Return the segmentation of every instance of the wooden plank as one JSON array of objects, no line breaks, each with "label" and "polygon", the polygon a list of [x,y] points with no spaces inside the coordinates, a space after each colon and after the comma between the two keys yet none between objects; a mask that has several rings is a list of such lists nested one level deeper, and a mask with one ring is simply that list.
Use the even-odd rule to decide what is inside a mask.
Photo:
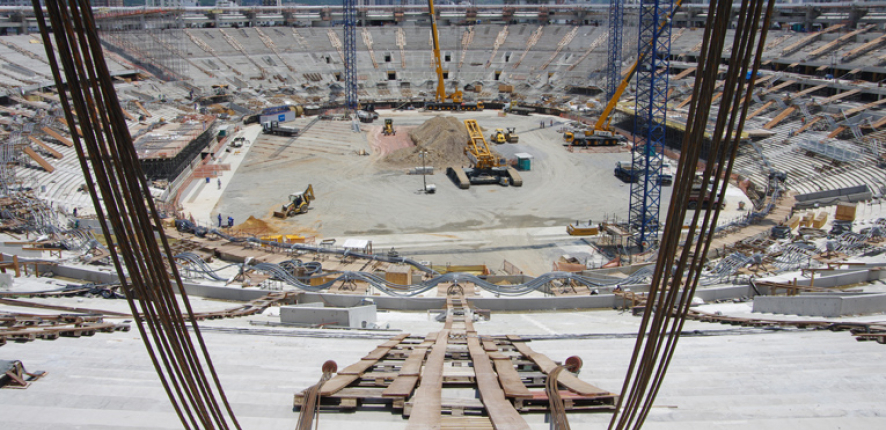
[{"label": "wooden plank", "polygon": [[385,389],[382,394],[383,397],[398,397],[407,398],[411,395],[413,390],[419,379],[419,376],[398,375],[396,379],[387,387]]},{"label": "wooden plank", "polygon": [[798,81],[792,80],[788,80],[781,83],[764,90],[760,93],[761,96],[764,95],[777,91],[788,86],[796,83]]},{"label": "wooden plank", "polygon": [[844,131],[848,129],[846,126],[839,126],[834,130],[830,133],[829,133],[827,137],[830,138],[834,138]]},{"label": "wooden plank", "polygon": [[361,360],[345,368],[338,372],[338,374],[343,375],[359,375],[363,373],[374,365],[379,359],[361,359]]},{"label": "wooden plank", "polygon": [[34,137],[29,135],[27,138],[51,154],[54,158],[59,159],[63,158],[63,155],[49,146],[45,143]]},{"label": "wooden plank", "polygon": [[[588,396],[599,395],[610,395],[612,394],[579,379],[573,374],[569,372],[561,372],[557,381],[565,387],[580,394]],[[524,343],[513,343],[517,350],[536,364],[541,369],[543,373],[547,374],[555,368],[556,364],[549,358],[543,354],[537,353]]]},{"label": "wooden plank", "polygon": [[811,61],[829,52],[842,45],[845,46],[845,43],[856,36],[875,28],[875,26],[869,26],[862,28],[843,35],[832,41],[810,52],[805,61]]},{"label": "wooden plank", "polygon": [[489,339],[487,339],[482,341],[483,346],[484,350],[489,351],[498,351],[498,347],[496,343]]},{"label": "wooden plank", "polygon": [[440,332],[428,358],[423,372],[421,376],[421,384],[418,388],[414,397],[414,405],[406,428],[410,430],[440,429],[442,384],[443,380],[443,367],[449,335],[449,331],[444,329]]},{"label": "wooden plank", "polygon": [[336,393],[343,389],[361,377],[355,374],[351,375],[337,374],[328,381],[325,382],[321,388],[320,392],[321,396],[328,396]]},{"label": "wooden plank", "polygon": [[839,29],[845,26],[843,24],[839,24],[827,28],[820,31],[807,36],[800,40],[784,48],[782,52],[782,58],[793,54],[801,49],[805,46],[819,39],[822,35]]},{"label": "wooden plank", "polygon": [[848,117],[867,110],[880,105],[886,103],[886,98],[884,98],[879,100],[869,103],[859,107],[853,108],[843,112],[843,115]]},{"label": "wooden plank", "polygon": [[56,119],[61,123],[68,127],[69,131],[76,131],[77,135],[81,137],[83,136],[83,134],[79,127],[75,125],[72,127],[68,124],[65,118],[61,117],[57,117]]},{"label": "wooden plank", "polygon": [[495,429],[530,429],[529,425],[525,420],[506,398],[505,393],[499,383],[490,361],[477,336],[470,336],[467,340],[469,349],[473,363],[480,398]]},{"label": "wooden plank", "polygon": [[364,355],[363,360],[379,360],[383,358],[390,351],[391,347],[382,347],[380,346],[375,349],[365,356]]},{"label": "wooden plank", "polygon": [[[503,356],[501,358],[497,357],[493,360],[498,377],[506,397],[515,398],[531,397],[532,395],[524,384],[511,359]],[[488,355],[492,358],[492,354]]]},{"label": "wooden plank", "polygon": [[688,96],[688,97],[678,104],[676,108],[679,109],[683,108],[685,106],[690,103],[692,99],[692,95]]},{"label": "wooden plank", "polygon": [[66,146],[73,147],[73,143],[69,140],[53,129],[48,127],[42,127],[42,131],[48,135],[54,138]]},{"label": "wooden plank", "polygon": [[772,128],[780,123],[792,113],[798,109],[798,106],[792,105],[787,108],[766,124],[761,128],[768,130]]},{"label": "wooden plank", "polygon": [[817,116],[807,121],[803,124],[801,128],[797,130],[798,134],[804,131],[809,128],[816,123],[820,121],[820,120],[824,118],[821,116]]},{"label": "wooden plank", "polygon": [[48,172],[50,173],[54,172],[55,168],[51,165],[44,159],[32,149],[30,147],[26,147],[22,150],[32,159],[36,162]]},{"label": "wooden plank", "polygon": [[774,100],[770,100],[765,103],[759,108],[750,114],[746,119],[747,120],[751,119],[758,115],[767,109],[775,103],[775,101]]},{"label": "wooden plank", "polygon": [[848,91],[847,91],[833,95],[818,102],[819,105],[824,105],[858,93],[862,90],[858,89],[853,89]]},{"label": "wooden plank", "polygon": [[791,95],[789,95],[789,99],[794,99],[805,95],[822,89],[827,88],[827,85],[817,85],[819,86],[815,86],[807,88]]},{"label": "wooden plank", "polygon": [[411,376],[416,375],[420,375],[422,365],[428,348],[420,347],[414,349],[408,358],[404,362],[399,373],[401,375],[407,375]]},{"label": "wooden plank", "polygon": [[456,417],[448,416],[441,418],[441,430],[490,430],[495,429],[488,417],[478,417],[460,416]]},{"label": "wooden plank", "polygon": [[144,113],[146,117],[152,117],[151,113],[142,105],[140,101],[136,100],[134,102],[139,109]]},{"label": "wooden plank", "polygon": [[685,78],[697,70],[697,67],[691,67],[681,72],[672,78],[673,79],[677,80]]}]

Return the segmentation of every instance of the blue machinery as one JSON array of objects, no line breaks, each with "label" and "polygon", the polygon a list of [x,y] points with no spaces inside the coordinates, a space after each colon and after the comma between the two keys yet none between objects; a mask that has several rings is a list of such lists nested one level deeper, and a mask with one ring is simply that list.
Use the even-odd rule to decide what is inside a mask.
[{"label": "blue machinery", "polygon": [[623,19],[623,0],[610,0],[609,17],[608,50],[607,79],[606,95],[607,100],[611,100],[615,94],[622,79],[621,74],[622,52]]},{"label": "blue machinery", "polygon": [[356,0],[343,0],[344,18],[344,59],[345,73],[344,78],[346,101],[346,111],[357,111],[358,101],[356,66]]},{"label": "blue machinery", "polygon": [[[663,166],[663,153],[666,131],[667,96],[671,31],[670,19],[673,7],[673,1],[641,0],[639,17],[638,62],[636,71],[637,77],[636,85],[637,89],[634,134],[640,140],[633,146],[632,157],[632,170],[639,173],[639,180],[631,184],[629,224],[635,234],[634,239],[636,245],[645,250],[657,241],[660,226],[659,217],[661,198],[661,184],[660,179]],[[652,48],[647,55],[641,55],[648,46]]]}]

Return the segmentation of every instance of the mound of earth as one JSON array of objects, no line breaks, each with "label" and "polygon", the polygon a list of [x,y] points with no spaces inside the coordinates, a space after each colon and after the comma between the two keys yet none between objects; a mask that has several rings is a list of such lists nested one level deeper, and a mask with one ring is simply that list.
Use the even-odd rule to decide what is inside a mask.
[{"label": "mound of earth", "polygon": [[402,167],[422,166],[422,160],[419,154],[423,151],[427,152],[425,164],[439,168],[444,168],[448,166],[468,166],[470,162],[464,151],[469,139],[467,129],[462,121],[452,116],[437,116],[425,122],[420,126],[410,131],[409,136],[415,146],[394,151],[383,159],[387,162]]},{"label": "mound of earth", "polygon": [[274,233],[277,231],[266,222],[251,216],[243,223],[236,225],[235,229],[241,232],[253,234],[267,234]]}]

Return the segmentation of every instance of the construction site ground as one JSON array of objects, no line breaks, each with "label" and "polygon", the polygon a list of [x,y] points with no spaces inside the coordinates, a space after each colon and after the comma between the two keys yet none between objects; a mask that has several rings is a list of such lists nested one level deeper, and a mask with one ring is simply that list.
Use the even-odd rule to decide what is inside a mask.
[{"label": "construction site ground", "polygon": [[[346,239],[370,239],[375,250],[395,248],[400,254],[436,264],[485,264],[495,271],[506,260],[531,276],[551,271],[551,263],[566,253],[596,265],[607,262],[604,256],[594,254],[586,241],[566,234],[566,226],[577,221],[624,221],[628,211],[630,186],[612,175],[616,161],[630,162],[631,153],[571,153],[563,146],[562,131],[566,120],[552,116],[499,116],[499,111],[452,113],[385,110],[373,124],[360,124],[362,132],[353,132],[351,121],[318,121],[296,138],[261,134],[259,125],[247,126],[243,132],[250,144],[223,154],[216,162],[230,164],[231,169],[221,175],[221,190],[213,182],[195,181],[180,198],[186,212],[203,225],[217,225],[217,214],[234,217],[236,226],[252,216],[269,224],[268,233],[306,235],[321,239],[336,239],[339,245]],[[514,127],[521,138],[518,144],[491,145],[502,157],[512,158],[517,153],[531,154],[531,171],[520,171],[524,185],[518,188],[493,185],[473,186],[468,190],[460,190],[445,174],[445,169],[438,166],[425,180],[436,187],[435,194],[422,193],[423,177],[406,173],[421,164],[408,166],[386,162],[385,155],[410,144],[407,131],[438,115],[452,115],[461,120],[475,118],[488,136],[497,128]],[[282,221],[272,217],[291,193],[302,191],[312,183],[316,196],[308,212]],[[731,193],[722,219],[738,216],[737,205],[744,195]],[[385,118],[393,118],[397,135],[389,137],[380,134]],[[670,196],[670,187],[662,187],[662,222]],[[300,118],[289,124],[303,129],[314,118]],[[428,165],[438,164],[437,160],[428,159]],[[469,166],[467,157],[461,166]]]}]

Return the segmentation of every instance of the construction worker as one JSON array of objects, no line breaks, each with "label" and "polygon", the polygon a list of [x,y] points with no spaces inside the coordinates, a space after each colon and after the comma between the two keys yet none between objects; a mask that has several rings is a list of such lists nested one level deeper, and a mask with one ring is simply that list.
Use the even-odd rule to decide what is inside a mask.
[{"label": "construction worker", "polygon": [[221,182],[220,177],[217,181],[219,191],[221,188]]},{"label": "construction worker", "polygon": [[234,219],[230,216],[227,218],[228,224],[228,228],[232,228],[234,223]]},{"label": "construction worker", "polygon": [[218,227],[222,227],[222,216],[220,212],[218,215]]}]

